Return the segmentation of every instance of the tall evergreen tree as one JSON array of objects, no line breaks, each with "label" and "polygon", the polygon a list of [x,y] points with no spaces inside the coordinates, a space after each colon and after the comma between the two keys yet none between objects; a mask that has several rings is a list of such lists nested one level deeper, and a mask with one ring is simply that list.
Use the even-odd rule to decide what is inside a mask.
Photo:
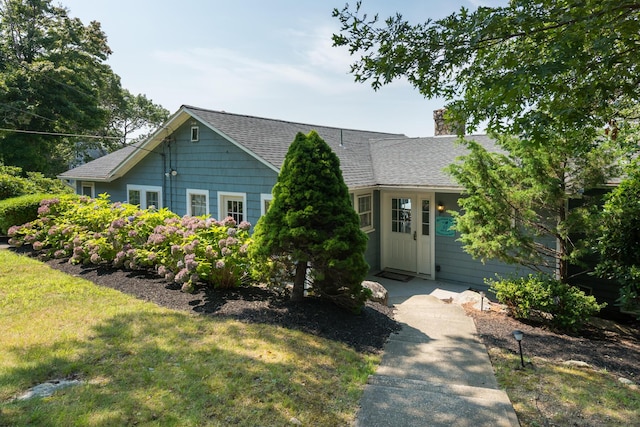
[{"label": "tall evergreen tree", "polygon": [[363,254],[366,249],[367,235],[360,230],[359,219],[352,206],[348,190],[342,176],[338,157],[316,132],[312,131],[307,135],[298,132],[288,151],[273,191],[274,199],[268,211],[256,224],[252,249],[253,255],[259,258],[288,258],[295,264],[295,277],[291,299],[298,302],[304,298],[305,283],[310,265],[311,288],[312,292],[337,304],[358,311],[366,298],[366,292],[360,284],[369,270]]},{"label": "tall evergreen tree", "polygon": [[625,309],[636,314],[640,319],[640,163],[637,159],[628,166],[626,178],[619,186],[606,196],[606,202],[599,218],[597,230],[594,234],[597,238],[596,245],[600,258],[596,271],[600,276],[616,280],[621,285],[618,303]]}]

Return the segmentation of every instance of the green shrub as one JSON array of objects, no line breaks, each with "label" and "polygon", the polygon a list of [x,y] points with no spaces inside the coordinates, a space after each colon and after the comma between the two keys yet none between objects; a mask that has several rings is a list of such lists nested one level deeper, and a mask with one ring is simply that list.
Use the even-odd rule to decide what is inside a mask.
[{"label": "green shrub", "polygon": [[540,275],[530,275],[526,277],[492,280],[487,280],[490,292],[494,292],[499,302],[506,305],[510,315],[519,319],[533,319],[540,320],[559,330],[570,331],[576,331],[580,329],[585,321],[602,309],[607,304],[598,304],[595,297],[586,295],[583,291],[575,287],[551,278]]},{"label": "green shrub", "polygon": [[6,235],[10,227],[24,224],[36,219],[38,215],[38,209],[42,200],[53,197],[48,194],[33,194],[9,198],[10,199],[0,200],[0,235]]},{"label": "green shrub", "polygon": [[230,217],[220,221],[211,218],[186,216],[182,218],[166,209],[155,209],[141,210],[136,206],[124,203],[111,203],[105,193],[95,199],[84,196],[47,198],[42,200],[38,209],[39,218],[20,226],[11,227],[8,233],[11,238],[8,243],[17,246],[29,244],[45,256],[56,258],[69,258],[71,263],[96,264],[109,264],[119,268],[132,269],[152,269],[167,280],[182,285],[184,290],[192,290],[195,282],[202,282],[217,287],[237,287],[249,273],[247,252],[250,224],[246,222],[238,224]]},{"label": "green shrub", "polygon": [[35,187],[22,178],[9,174],[0,172],[0,200],[12,198],[31,193],[35,191]]},{"label": "green shrub", "polygon": [[585,321],[605,307],[607,303],[598,304],[594,296],[586,294],[578,288],[552,279],[548,284],[550,299],[545,301],[546,305],[539,308],[552,315],[552,326],[561,330],[576,331],[580,329]]},{"label": "green shrub", "polygon": [[539,276],[529,275],[531,276],[517,278],[494,280],[486,280],[487,284],[490,286],[489,291],[495,293],[497,299],[500,303],[505,304],[510,315],[518,319],[526,319],[530,318],[532,309],[540,305],[540,301],[544,300],[548,298],[542,278]]},{"label": "green shrub", "polygon": [[61,180],[46,177],[42,174],[37,172],[27,172],[25,177],[21,168],[12,166],[7,166],[0,164],[0,200],[39,193],[64,193],[71,194],[73,189],[65,185]]}]

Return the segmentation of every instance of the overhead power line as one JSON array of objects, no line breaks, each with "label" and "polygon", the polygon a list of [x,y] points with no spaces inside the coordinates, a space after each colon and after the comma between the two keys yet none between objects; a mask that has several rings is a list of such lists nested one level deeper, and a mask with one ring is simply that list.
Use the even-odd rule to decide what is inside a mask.
[{"label": "overhead power line", "polygon": [[[119,140],[123,138],[119,137],[106,136],[92,135],[73,134],[65,133],[61,133],[40,131],[24,130],[14,129],[0,128],[0,131],[13,132],[20,133],[33,134],[53,136],[59,136],[76,137],[83,138],[106,139],[110,139]],[[125,138],[128,139],[136,139],[134,138]]]}]

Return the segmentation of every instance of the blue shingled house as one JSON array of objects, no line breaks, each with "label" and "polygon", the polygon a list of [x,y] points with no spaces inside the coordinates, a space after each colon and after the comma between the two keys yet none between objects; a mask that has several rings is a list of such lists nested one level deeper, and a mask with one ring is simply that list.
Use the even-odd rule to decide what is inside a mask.
[{"label": "blue shingled house", "polygon": [[[457,201],[462,190],[442,169],[466,152],[451,134],[412,139],[403,135],[296,123],[183,106],[148,139],[62,173],[59,177],[75,187],[78,193],[93,196],[107,192],[112,200],[139,204],[143,209],[150,206],[165,207],[181,215],[210,215],[217,218],[232,216],[238,221],[245,220],[255,224],[271,202],[271,192],[289,146],[298,132],[307,133],[314,129],[328,143],[340,159],[344,179],[351,192],[354,208],[359,215],[362,229],[369,235],[367,260],[373,270],[389,269],[407,272],[427,278],[462,282],[482,286],[484,278],[513,271],[515,267],[493,262],[483,264],[464,253],[450,228],[451,218],[447,211],[458,209]],[[488,147],[493,147],[492,141],[483,134],[472,138]]]}]

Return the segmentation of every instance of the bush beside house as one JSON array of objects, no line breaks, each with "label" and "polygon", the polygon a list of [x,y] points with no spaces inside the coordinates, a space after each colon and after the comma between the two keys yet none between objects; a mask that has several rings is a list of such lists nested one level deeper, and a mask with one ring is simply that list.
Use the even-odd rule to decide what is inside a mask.
[{"label": "bush beside house", "polygon": [[186,216],[182,218],[166,209],[154,209],[140,210],[137,206],[121,203],[111,203],[105,194],[95,199],[85,197],[62,197],[43,200],[38,210],[39,218],[21,226],[14,226],[9,229],[10,244],[18,246],[29,243],[46,257],[69,258],[72,263],[107,265],[129,269],[152,269],[168,280],[182,285],[185,291],[192,290],[195,282],[203,282],[216,287],[238,286],[247,275],[248,265],[247,248],[250,224],[246,223],[236,224],[232,217],[219,222],[211,218]]},{"label": "bush beside house", "polygon": [[41,201],[53,197],[49,194],[33,194],[9,198],[9,199],[0,200],[0,235],[6,235],[9,228],[17,225],[21,225],[34,220],[38,218],[38,211]]},{"label": "bush beside house", "polygon": [[507,279],[487,280],[491,292],[495,294],[499,302],[506,305],[510,315],[518,319],[536,320],[548,324],[557,330],[572,331],[578,331],[586,321],[601,310],[607,304],[598,304],[594,296],[588,295],[576,287],[561,282],[555,279],[541,275],[530,275],[526,277]]}]

